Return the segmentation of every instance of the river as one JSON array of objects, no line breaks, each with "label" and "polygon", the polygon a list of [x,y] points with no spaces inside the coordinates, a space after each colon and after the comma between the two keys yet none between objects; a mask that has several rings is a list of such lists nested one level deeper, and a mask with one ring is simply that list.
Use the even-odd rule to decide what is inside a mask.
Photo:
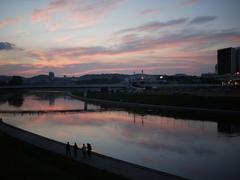
[{"label": "river", "polygon": [[167,117],[156,115],[135,113],[119,109],[104,109],[100,106],[92,105],[59,92],[32,92],[23,94],[17,93],[9,95],[1,95],[0,104],[0,111],[7,110],[46,110],[81,109],[86,110],[83,112],[59,113],[28,113],[24,114],[18,113],[14,114],[10,113],[1,113],[0,117],[2,117],[4,122],[37,134],[66,143],[68,140],[72,145],[75,141],[80,147],[84,143],[91,143],[94,151],[109,156],[162,171],[192,179],[240,179],[240,123],[225,121],[216,122],[212,121],[205,121]]}]

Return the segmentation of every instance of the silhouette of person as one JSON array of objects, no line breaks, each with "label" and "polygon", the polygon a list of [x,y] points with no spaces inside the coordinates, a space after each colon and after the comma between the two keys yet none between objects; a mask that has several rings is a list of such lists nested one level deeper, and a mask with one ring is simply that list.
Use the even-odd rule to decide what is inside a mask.
[{"label": "silhouette of person", "polygon": [[74,154],[75,158],[77,158],[78,152],[78,147],[76,142],[75,141],[73,148],[74,146]]},{"label": "silhouette of person", "polygon": [[89,142],[87,145],[87,153],[89,158],[91,158],[92,148],[91,144]]},{"label": "silhouette of person", "polygon": [[87,149],[85,144],[83,144],[82,149],[82,153],[84,158],[86,158]]},{"label": "silhouette of person", "polygon": [[72,157],[71,156],[71,151],[69,142],[67,142],[66,147],[66,156]]}]

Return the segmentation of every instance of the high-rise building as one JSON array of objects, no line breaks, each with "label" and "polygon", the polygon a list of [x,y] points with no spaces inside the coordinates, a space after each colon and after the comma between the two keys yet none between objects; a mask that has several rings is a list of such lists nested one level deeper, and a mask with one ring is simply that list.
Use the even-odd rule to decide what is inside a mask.
[{"label": "high-rise building", "polygon": [[240,48],[235,48],[229,47],[231,48],[227,48],[218,50],[217,55],[217,70],[219,75],[230,74],[235,74],[240,72]]},{"label": "high-rise building", "polygon": [[236,54],[237,66],[236,64],[237,68],[237,72],[235,73],[239,74],[240,72],[240,47],[239,47],[237,48],[236,49]]},{"label": "high-rise building", "polygon": [[55,76],[54,73],[55,72],[49,72],[49,81],[53,81]]}]

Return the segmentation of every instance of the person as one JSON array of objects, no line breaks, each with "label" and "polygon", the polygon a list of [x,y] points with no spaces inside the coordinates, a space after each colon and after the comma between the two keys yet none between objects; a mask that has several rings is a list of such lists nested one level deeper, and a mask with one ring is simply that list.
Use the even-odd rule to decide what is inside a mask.
[{"label": "person", "polygon": [[78,152],[78,147],[76,141],[74,144],[74,154],[75,158],[77,158]]},{"label": "person", "polygon": [[87,153],[89,158],[91,158],[92,148],[91,144],[89,142],[87,145]]},{"label": "person", "polygon": [[67,142],[66,147],[66,155],[70,157],[71,157],[71,151],[69,142]]},{"label": "person", "polygon": [[86,158],[86,152],[87,152],[85,144],[83,144],[82,149],[82,153],[84,158]]}]

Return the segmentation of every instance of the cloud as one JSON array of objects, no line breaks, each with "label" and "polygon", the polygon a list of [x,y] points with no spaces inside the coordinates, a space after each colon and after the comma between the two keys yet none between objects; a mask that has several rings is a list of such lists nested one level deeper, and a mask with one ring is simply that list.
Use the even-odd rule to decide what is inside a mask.
[{"label": "cloud", "polygon": [[0,51],[3,50],[11,50],[15,48],[15,45],[8,42],[0,42]]},{"label": "cloud", "polygon": [[73,36],[69,35],[65,35],[67,36],[64,36],[56,38],[55,42],[56,41],[58,43],[62,43],[70,40],[73,39]]},{"label": "cloud", "polygon": [[33,65],[25,64],[14,63],[12,64],[7,64],[1,65],[0,63],[0,69],[1,75],[11,75],[15,74],[20,75],[25,75],[27,74],[21,72],[28,71],[35,71],[37,67],[31,66]]},{"label": "cloud", "polygon": [[201,0],[184,0],[177,5],[181,7],[190,6],[199,2]]},{"label": "cloud", "polygon": [[68,9],[69,7],[73,5],[74,2],[78,2],[74,0],[70,1],[71,0],[53,0],[55,1],[50,1],[50,2],[47,6],[47,7],[40,9],[35,9],[33,12],[32,16],[32,20],[37,22],[40,21],[45,21],[49,20],[51,16],[58,12]]},{"label": "cloud", "polygon": [[[180,19],[175,19],[164,22],[149,22],[139,26],[131,28],[123,29],[114,33],[117,35],[118,34],[133,32],[150,32],[158,31],[162,29],[167,28],[178,27],[187,23],[189,18],[178,18]],[[216,20],[216,16],[200,16],[195,18],[191,20],[190,20],[189,24],[191,25],[202,24]]]},{"label": "cloud", "polygon": [[[215,57],[211,56],[215,54],[212,52],[209,53],[205,51],[203,56],[200,52],[198,55],[192,54],[192,55],[173,53],[175,54],[168,54],[164,56],[158,53],[154,53],[155,49],[150,49],[151,55],[147,55],[147,54],[139,56],[140,53],[136,52],[137,53],[132,52],[126,53],[126,57],[124,54],[111,54],[113,55],[105,54],[96,54],[92,51],[92,55],[85,55],[77,56],[77,54],[70,54],[72,53],[68,47],[68,50],[64,49],[60,50],[66,53],[64,56],[62,54],[52,50],[43,52],[36,52],[35,56],[32,56],[32,62],[26,64],[22,64],[17,61],[13,65],[9,64],[2,66],[0,64],[0,72],[4,74],[13,74],[11,73],[22,75],[34,75],[42,73],[46,73],[49,71],[53,71],[60,75],[73,75],[75,76],[92,73],[131,73],[140,69],[144,69],[145,73],[164,73],[168,74],[181,73],[187,73],[194,74],[204,72],[209,72],[211,69],[211,64],[214,63]],[[136,57],[127,56],[131,53],[132,53],[138,56]],[[205,71],[207,67],[209,70]],[[103,59],[105,61],[100,61]]]},{"label": "cloud", "polygon": [[110,0],[112,1],[104,0],[98,0],[91,2],[76,8],[75,7],[72,13],[71,18],[78,21],[80,24],[84,24],[89,25],[94,24],[100,19],[104,17],[114,10],[114,9],[119,2],[122,2],[119,0]]},{"label": "cloud", "polygon": [[[50,2],[47,6],[47,7],[40,9],[35,9],[32,15],[32,20],[36,22],[38,22],[43,21],[48,23],[48,30],[52,31],[56,31],[60,29],[75,29],[82,28],[94,25],[94,24],[113,11],[122,0],[110,0],[112,1],[104,0],[93,0],[89,1],[79,0],[56,0],[54,1],[50,1]],[[63,17],[62,19],[67,20],[65,21],[58,21],[53,17],[61,13],[62,13]]]},{"label": "cloud", "polygon": [[190,24],[195,24],[193,25],[198,24],[202,24],[216,20],[216,16],[199,16],[201,17],[197,17],[190,21]]},{"label": "cloud", "polygon": [[161,9],[159,8],[147,8],[149,9],[144,9],[143,12],[142,10],[140,14],[143,15],[153,14],[157,14],[161,12]]},{"label": "cloud", "polygon": [[[97,61],[99,62],[105,59],[109,59],[124,57],[126,54],[126,57],[133,56],[139,56],[146,53],[151,52],[151,54],[160,50],[162,51],[171,49],[171,51],[175,50],[178,56],[182,50],[194,51],[194,47],[196,52],[202,51],[212,47],[221,42],[229,42],[233,39],[239,39],[240,35],[239,31],[228,30],[218,31],[212,31],[194,32],[191,30],[187,31],[186,30],[173,33],[169,32],[169,33],[162,36],[156,37],[149,36],[139,37],[130,38],[129,41],[126,40],[114,46],[97,46],[81,47],[83,46],[68,48],[61,48],[51,49],[47,51],[42,52],[34,51],[30,52],[31,56],[40,61],[49,64],[54,64],[55,66],[62,63],[65,64],[83,63]],[[170,54],[167,55],[170,56]]]},{"label": "cloud", "polygon": [[164,28],[173,27],[180,25],[183,25],[187,20],[187,18],[179,18],[181,19],[168,20],[170,21],[162,22],[150,22],[137,27],[125,29],[121,30],[116,33],[117,34],[125,33],[134,31],[139,32],[149,31],[149,32],[153,31],[157,31]]},{"label": "cloud", "polygon": [[167,10],[167,12],[177,9],[182,8],[186,8],[184,7],[190,6],[199,2],[201,0],[182,0],[182,1],[176,4],[172,4],[164,7],[163,6],[155,8],[149,8],[145,9],[140,12],[141,15],[154,15],[158,14],[162,12],[166,12]]},{"label": "cloud", "polygon": [[0,28],[6,27],[14,24],[19,22],[21,20],[18,18],[8,18],[0,20]]}]

